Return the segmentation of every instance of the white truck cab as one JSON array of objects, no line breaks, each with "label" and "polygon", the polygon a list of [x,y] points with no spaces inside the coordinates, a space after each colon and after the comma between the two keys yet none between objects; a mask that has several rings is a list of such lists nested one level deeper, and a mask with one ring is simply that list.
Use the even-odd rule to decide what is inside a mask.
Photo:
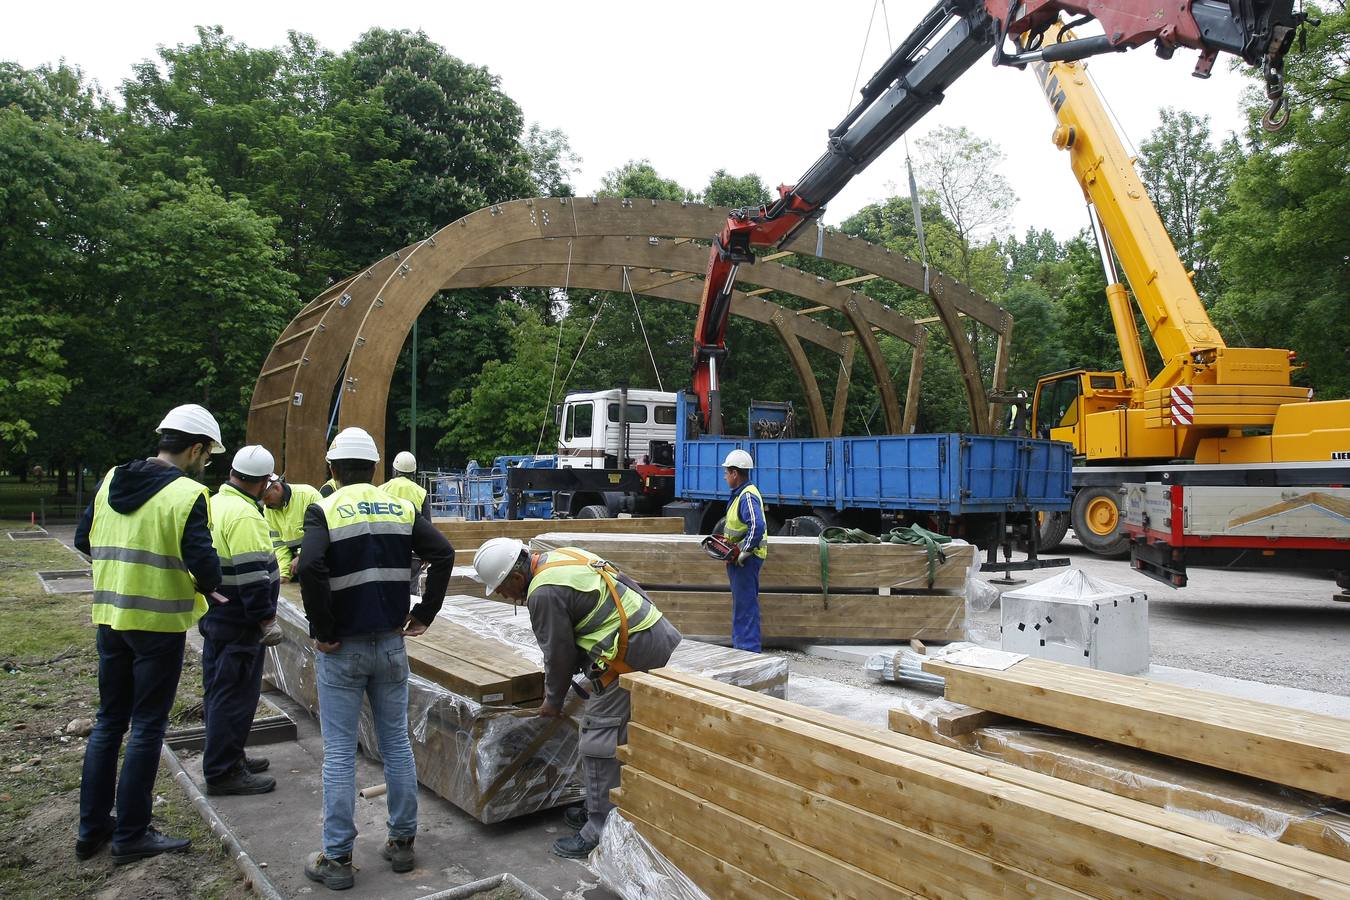
[{"label": "white truck cab", "polygon": [[674,442],[676,435],[676,397],[674,393],[649,390],[612,389],[604,391],[569,394],[559,406],[557,417],[559,428],[557,451],[559,468],[624,468],[647,460],[651,440]]}]

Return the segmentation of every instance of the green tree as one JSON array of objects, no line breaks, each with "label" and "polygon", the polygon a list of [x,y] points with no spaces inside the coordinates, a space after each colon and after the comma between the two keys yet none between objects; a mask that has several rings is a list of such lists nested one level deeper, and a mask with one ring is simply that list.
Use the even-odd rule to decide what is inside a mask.
[{"label": "green tree", "polygon": [[998,170],[1005,159],[1003,152],[995,143],[976,136],[963,127],[941,126],[918,141],[920,159],[919,178],[925,192],[939,207],[954,234],[958,267],[947,270],[977,289],[989,292],[990,288],[981,286],[976,275],[982,275],[978,252],[989,238],[1005,227],[1017,199],[1006,179]]},{"label": "green tree", "polygon": [[530,173],[538,196],[549,197],[570,197],[575,194],[571,179],[577,172],[581,158],[574,153],[566,135],[561,129],[544,130],[538,123],[532,123],[524,137],[524,149],[529,159]]},{"label": "green tree", "polygon": [[1214,256],[1215,226],[1225,204],[1235,164],[1240,154],[1236,141],[1231,139],[1215,147],[1211,134],[1208,116],[1198,116],[1186,111],[1165,107],[1160,110],[1160,124],[1140,147],[1140,176],[1180,257],[1188,269],[1196,273],[1194,283],[1201,297],[1208,303],[1212,303],[1221,284]]},{"label": "green tree", "polygon": [[1230,203],[1220,216],[1215,249],[1226,286],[1213,312],[1217,327],[1247,346],[1289,347],[1307,367],[1295,375],[1300,382],[1315,387],[1319,398],[1350,397],[1350,227],[1350,64],[1350,17],[1343,3],[1327,3],[1309,10],[1322,26],[1308,30],[1306,52],[1289,54],[1285,77],[1292,103],[1290,122],[1281,132],[1265,132],[1255,123],[1267,105],[1254,89],[1245,103],[1251,125],[1245,138],[1252,149],[1238,167],[1230,193]]},{"label": "green tree", "polygon": [[757,174],[751,173],[739,177],[731,175],[724,169],[718,169],[713,174],[702,196],[702,202],[712,206],[750,207],[768,204],[771,198],[770,193]]},{"label": "green tree", "polygon": [[623,197],[678,201],[694,201],[698,195],[685,189],[674,180],[661,177],[647,159],[631,161],[609,172],[603,177],[601,190],[596,192],[599,197]]}]

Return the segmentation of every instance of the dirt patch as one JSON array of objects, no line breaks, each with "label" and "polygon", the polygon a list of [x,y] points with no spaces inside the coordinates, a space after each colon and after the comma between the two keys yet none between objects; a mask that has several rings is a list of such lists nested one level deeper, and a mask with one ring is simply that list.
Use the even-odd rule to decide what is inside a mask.
[{"label": "dirt patch", "polygon": [[[55,542],[0,542],[0,896],[7,898],[75,898],[80,897],[244,900],[249,895],[231,861],[163,768],[156,785],[154,825],[167,833],[193,837],[192,850],[115,868],[106,850],[85,863],[74,859],[80,777],[86,738],[65,730],[72,720],[95,717],[98,702],[97,657],[87,595],[46,595],[34,574],[37,570],[72,568],[78,557]],[[201,668],[188,665],[180,682],[179,704],[185,709],[201,699]]]}]

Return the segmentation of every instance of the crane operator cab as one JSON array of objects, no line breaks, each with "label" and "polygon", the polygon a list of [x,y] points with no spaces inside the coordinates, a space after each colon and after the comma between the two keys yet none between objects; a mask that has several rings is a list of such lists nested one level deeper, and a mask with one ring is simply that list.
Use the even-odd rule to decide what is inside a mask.
[{"label": "crane operator cab", "polygon": [[1043,376],[1037,381],[1031,414],[1032,435],[1037,438],[1057,440],[1072,444],[1076,458],[1089,455],[1085,430],[1082,426],[1085,417],[1095,413],[1121,409],[1129,404],[1132,391],[1124,384],[1124,373],[1091,371],[1076,369]]}]

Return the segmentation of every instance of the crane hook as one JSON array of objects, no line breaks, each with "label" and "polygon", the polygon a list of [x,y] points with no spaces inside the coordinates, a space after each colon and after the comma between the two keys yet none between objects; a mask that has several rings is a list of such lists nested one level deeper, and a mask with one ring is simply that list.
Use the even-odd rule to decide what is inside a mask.
[{"label": "crane hook", "polygon": [[1264,66],[1264,74],[1266,82],[1266,96],[1270,104],[1261,121],[1264,129],[1270,132],[1277,132],[1286,126],[1290,118],[1289,98],[1285,95],[1282,62],[1273,64],[1268,59]]}]

